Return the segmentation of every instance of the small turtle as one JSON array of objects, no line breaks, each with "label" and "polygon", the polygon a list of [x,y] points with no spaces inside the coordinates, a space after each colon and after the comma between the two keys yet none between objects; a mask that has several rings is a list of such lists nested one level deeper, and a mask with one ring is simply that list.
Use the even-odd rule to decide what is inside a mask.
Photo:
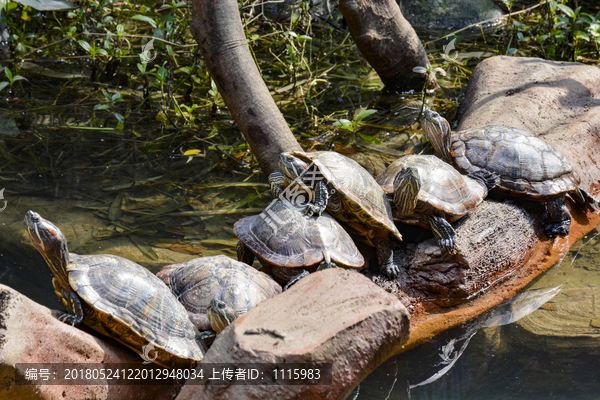
[{"label": "small turtle", "polygon": [[155,346],[156,356],[155,363],[171,368],[177,363],[192,364],[203,359],[206,348],[197,329],[191,324],[186,311],[160,279],[141,266],[121,257],[110,255],[78,255],[68,252],[67,242],[62,232],[53,224],[32,211],[28,211],[24,219],[31,242],[44,258],[54,276],[53,281],[55,292],[68,311],[58,319],[76,325],[82,322],[99,332],[113,338],[141,354],[151,346]]},{"label": "small turtle", "polygon": [[393,214],[394,220],[403,223],[423,226],[431,228],[441,248],[451,253],[456,253],[456,234],[450,222],[457,221],[481,203],[487,195],[488,190],[494,187],[499,180],[496,176],[484,170],[477,171],[468,177],[462,175],[450,165],[433,155],[408,155],[394,161],[383,173],[378,176],[377,181],[387,193],[393,196],[393,203],[395,207]]},{"label": "small turtle", "polygon": [[325,212],[316,218],[304,214],[302,208],[298,208],[286,201],[276,198],[261,214],[244,218],[236,222],[234,226],[234,232],[240,240],[237,248],[239,260],[251,265],[256,255],[262,264],[271,268],[271,273],[282,282],[288,282],[286,288],[306,274],[308,270],[327,268],[339,265],[350,268],[358,268],[364,266],[364,259],[351,238],[338,222]]},{"label": "small turtle", "polygon": [[274,281],[270,276],[244,263],[236,261],[224,255],[198,258],[182,263],[165,266],[156,274],[169,288],[186,309],[193,324],[203,333],[203,337],[208,337],[212,335],[211,329],[219,333],[237,317],[245,313],[264,299],[272,297],[282,292],[281,286]]},{"label": "small turtle", "polygon": [[376,248],[379,265],[382,272],[391,278],[395,278],[399,272],[398,268],[393,262],[393,256],[389,241],[390,234],[399,240],[403,239],[392,219],[392,211],[387,196],[371,175],[355,161],[336,152],[323,151],[306,153],[302,152],[281,153],[279,165],[284,174],[287,187],[279,186],[279,197],[294,203],[305,202],[305,212],[309,215],[320,215],[326,209],[336,219],[343,222],[350,232],[355,234],[367,244]]},{"label": "small turtle", "polygon": [[470,174],[479,170],[487,170],[499,176],[500,182],[496,190],[502,193],[515,196],[522,196],[535,201],[545,202],[550,221],[545,228],[546,235],[551,238],[568,235],[571,221],[570,215],[565,205],[565,196],[568,192],[580,207],[587,208],[597,212],[600,208],[599,202],[580,186],[580,179],[564,156],[542,140],[523,130],[504,126],[488,126],[452,133],[448,122],[436,112],[426,109],[422,127],[434,148],[447,162],[452,163],[459,171]]}]

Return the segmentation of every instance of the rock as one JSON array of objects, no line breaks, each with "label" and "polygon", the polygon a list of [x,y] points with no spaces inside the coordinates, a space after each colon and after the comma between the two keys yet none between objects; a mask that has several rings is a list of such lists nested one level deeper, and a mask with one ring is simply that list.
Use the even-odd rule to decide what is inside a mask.
[{"label": "rock", "polygon": [[[20,363],[66,363],[67,365],[77,363],[127,363],[143,365],[139,356],[113,340],[95,335],[61,322],[57,318],[62,312],[51,310],[34,302],[7,286],[0,285],[0,383],[0,399],[31,398],[52,400],[79,399],[172,399],[176,393],[175,386],[83,385],[15,385],[15,364]],[[24,371],[18,371],[21,376]]]},{"label": "rock", "polygon": [[[510,298],[526,285],[560,260],[576,242],[600,223],[600,216],[581,209],[571,202],[566,202],[572,218],[570,234],[566,237],[549,240],[542,232],[540,224],[546,213],[541,203],[502,198],[498,201],[487,200],[464,220],[456,223],[460,252],[455,258],[445,258],[436,252],[433,241],[426,241],[405,250],[395,250],[396,261],[402,266],[404,277],[416,286],[420,285],[419,293],[406,286],[399,288],[388,282],[381,283],[389,291],[398,293],[411,312],[411,336],[403,349],[409,349],[458,324],[477,316],[506,299]],[[497,56],[487,59],[478,65],[468,85],[466,98],[459,111],[458,130],[495,124],[507,125],[525,129],[539,136],[565,155],[582,178],[581,186],[598,197],[600,180],[600,106],[600,68],[574,63],[552,62],[539,59]],[[451,309],[438,308],[444,303],[456,305]]]},{"label": "rock", "polygon": [[418,243],[399,246],[394,249],[395,260],[401,268],[399,279],[394,284],[399,287],[394,291],[401,295],[407,295],[417,302],[427,300],[439,306],[450,306],[465,302],[471,296],[490,285],[509,271],[525,261],[531,248],[540,241],[543,231],[543,213],[538,204],[528,203],[525,208],[511,202],[491,201],[486,200],[459,222],[455,224],[459,251],[456,255],[442,251],[435,238],[431,238]]},{"label": "rock", "polygon": [[536,58],[528,58],[496,56],[485,60],[478,65],[469,81],[466,97],[459,110],[457,130],[461,130],[495,124],[510,126],[523,129],[537,135],[565,155],[582,179],[582,186],[586,189],[600,189],[600,156],[588,149],[598,149],[600,144],[600,80],[600,67],[577,63],[548,61]]},{"label": "rock", "polygon": [[[483,25],[484,30],[498,25],[499,19],[503,14],[502,10],[491,0],[456,0],[452,1],[442,0],[400,0],[400,5],[403,15],[417,31],[432,33],[442,33],[446,34],[456,30],[461,29],[469,25],[493,19],[498,19],[498,21],[488,23]],[[480,29],[474,26],[469,32],[480,34]]]},{"label": "rock", "polygon": [[202,363],[282,363],[333,362],[333,384],[325,386],[250,386],[246,385],[214,386],[202,386],[189,384],[183,387],[177,400],[206,399],[263,399],[267,398],[288,399],[342,399],[347,397],[355,386],[375,368],[392,354],[397,353],[409,335],[409,317],[406,309],[395,296],[388,294],[357,272],[341,269],[330,269],[311,274],[277,297],[265,300],[236,321],[219,335],[205,357]]}]

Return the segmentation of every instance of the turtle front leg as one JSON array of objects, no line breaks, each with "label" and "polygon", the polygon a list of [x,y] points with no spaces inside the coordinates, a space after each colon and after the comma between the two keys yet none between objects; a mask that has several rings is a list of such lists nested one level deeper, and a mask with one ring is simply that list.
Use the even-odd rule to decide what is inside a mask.
[{"label": "turtle front leg", "polygon": [[301,279],[309,275],[310,273],[306,269],[302,269],[300,273],[292,277],[286,285],[284,286],[283,291],[287,291],[290,287],[296,283]]},{"label": "turtle front leg", "polygon": [[571,221],[571,217],[565,204],[565,197],[561,196],[546,203],[547,210],[549,215],[550,223],[546,224],[545,232],[548,237],[552,239],[558,236],[566,236],[569,234]]},{"label": "turtle front leg", "polygon": [[440,216],[433,216],[433,215],[429,217],[429,222],[431,229],[438,241],[439,246],[444,250],[452,254],[456,254],[458,249],[457,246],[457,236],[454,229],[451,225],[447,220]]},{"label": "turtle front leg", "polygon": [[72,326],[78,325],[83,319],[84,315],[80,297],[73,291],[68,291],[62,288],[61,287],[61,292],[66,303],[67,308],[67,312],[59,317],[59,320],[66,323],[71,323]]},{"label": "turtle front leg", "polygon": [[376,246],[376,250],[378,261],[380,267],[380,271],[385,275],[391,279],[395,279],[399,273],[399,269],[393,261],[393,252],[390,246],[389,239],[389,234],[387,231],[382,229],[375,232],[374,239],[374,243]]},{"label": "turtle front leg", "polygon": [[[469,178],[473,179],[479,183],[489,191],[496,187],[496,186],[500,184],[500,179],[498,175],[492,172],[482,169],[472,172],[467,175]],[[487,191],[485,195],[487,197]]]},{"label": "turtle front leg", "polygon": [[255,257],[254,253],[240,240],[237,245],[236,248],[237,255],[238,259],[238,261],[245,263],[251,266],[252,266],[254,261]]},{"label": "turtle front leg", "polygon": [[311,216],[315,214],[318,216],[320,216],[327,206],[329,196],[326,183],[320,179],[315,185],[314,190],[314,195],[315,199],[314,201],[314,205],[310,203],[306,205],[305,210],[304,209],[305,214]]},{"label": "turtle front leg", "polygon": [[268,178],[270,185],[272,194],[274,198],[278,198],[281,193],[285,190],[285,177],[283,173],[279,172],[275,172],[270,174]]}]

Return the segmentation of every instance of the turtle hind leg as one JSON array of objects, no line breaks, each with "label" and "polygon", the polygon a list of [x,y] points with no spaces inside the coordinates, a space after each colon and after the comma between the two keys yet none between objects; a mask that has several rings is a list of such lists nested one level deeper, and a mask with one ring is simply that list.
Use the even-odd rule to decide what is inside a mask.
[{"label": "turtle hind leg", "polygon": [[447,220],[440,216],[433,215],[429,217],[429,221],[432,231],[437,239],[440,247],[441,248],[451,254],[456,254],[458,249],[457,246],[457,236],[455,230]]},{"label": "turtle hind leg", "polygon": [[593,212],[597,214],[600,210],[600,203],[598,199],[597,199],[584,189],[580,187],[574,191],[570,193],[570,194],[573,199],[580,207],[584,209],[588,209]]},{"label": "turtle hind leg", "polygon": [[565,197],[563,196],[547,202],[546,205],[550,222],[545,225],[545,232],[548,237],[552,239],[558,236],[566,236],[569,234],[571,222],[571,217],[565,204]]},{"label": "turtle hind leg", "polygon": [[481,184],[482,186],[486,187],[488,191],[491,190],[500,184],[500,179],[498,175],[492,172],[482,169],[472,172],[467,175],[470,178],[475,180]]},{"label": "turtle hind leg", "polygon": [[238,259],[238,261],[245,263],[251,266],[253,265],[254,260],[255,256],[253,252],[240,240],[237,245],[236,247],[236,251]]},{"label": "turtle hind leg", "polygon": [[380,230],[375,233],[374,239],[374,243],[376,246],[376,250],[380,271],[389,278],[392,279],[398,278],[399,270],[398,266],[394,263],[393,258],[393,252],[390,246],[389,241],[389,233],[385,230]]}]

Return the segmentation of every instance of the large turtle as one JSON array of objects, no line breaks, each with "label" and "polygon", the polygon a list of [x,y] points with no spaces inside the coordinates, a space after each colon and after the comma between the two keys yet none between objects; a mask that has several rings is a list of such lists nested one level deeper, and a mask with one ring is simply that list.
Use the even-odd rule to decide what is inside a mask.
[{"label": "large turtle", "polygon": [[333,267],[339,265],[350,268],[358,268],[364,266],[364,259],[349,235],[335,219],[325,212],[316,218],[304,214],[303,210],[286,201],[276,199],[260,214],[244,218],[236,222],[234,226],[234,232],[240,240],[237,250],[239,260],[251,265],[254,260],[255,255],[263,265],[271,268],[271,273],[282,282],[288,282],[288,286],[304,275],[304,270],[309,270]]},{"label": "large turtle", "polygon": [[367,244],[376,248],[379,265],[382,272],[391,278],[395,278],[399,272],[398,268],[393,262],[393,256],[389,241],[390,234],[399,240],[403,239],[393,222],[391,209],[387,196],[371,175],[355,161],[336,152],[322,151],[306,153],[302,152],[281,153],[279,165],[286,178],[287,187],[281,189],[280,198],[293,203],[305,202],[305,212],[309,215],[320,215],[326,209],[335,218],[345,223],[346,227]]},{"label": "large turtle", "polygon": [[193,324],[201,331],[213,330],[218,334],[236,318],[249,310],[264,299],[272,297],[282,292],[281,286],[266,274],[244,263],[236,261],[224,255],[198,258],[182,263],[165,266],[157,275],[170,288],[172,292],[185,307]]},{"label": "large turtle", "polygon": [[377,182],[381,185],[385,192],[392,196],[394,205],[393,214],[394,220],[398,222],[423,226],[431,229],[436,237],[441,248],[451,253],[456,253],[456,234],[450,222],[457,221],[481,203],[487,195],[489,189],[493,188],[497,183],[498,179],[495,175],[483,170],[475,172],[468,177],[460,174],[455,168],[433,155],[408,155],[394,161],[384,172],[377,177]]},{"label": "large turtle", "polygon": [[497,189],[505,194],[522,196],[535,201],[546,202],[550,222],[546,224],[545,231],[548,237],[565,236],[569,233],[571,218],[564,202],[567,192],[582,207],[587,207],[598,212],[600,208],[598,201],[579,186],[580,179],[564,156],[542,140],[521,129],[503,126],[488,126],[452,133],[448,122],[436,112],[426,109],[423,128],[435,150],[448,162],[452,163],[460,172],[471,173],[480,170],[487,170],[498,175],[500,179]]},{"label": "large turtle", "polygon": [[59,320],[75,325],[82,322],[99,332],[113,338],[141,354],[153,355],[150,350],[154,349],[156,357],[155,362],[163,366],[172,367],[176,364],[183,363],[190,365],[203,359],[206,347],[200,337],[199,331],[193,326],[186,311],[160,279],[141,266],[121,257],[110,255],[78,255],[68,252],[67,242],[62,232],[53,224],[32,211],[27,211],[25,221],[31,242],[44,258],[54,276],[53,281],[55,292],[67,309],[67,313],[61,316]]}]

